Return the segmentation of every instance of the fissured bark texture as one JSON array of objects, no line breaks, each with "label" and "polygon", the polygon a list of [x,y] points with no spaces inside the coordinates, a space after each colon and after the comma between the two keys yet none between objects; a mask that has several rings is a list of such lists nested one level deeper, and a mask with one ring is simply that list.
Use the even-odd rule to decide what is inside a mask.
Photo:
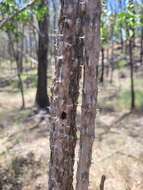
[{"label": "fissured bark texture", "polygon": [[50,142],[51,154],[49,166],[49,190],[73,190],[73,174],[74,158],[76,142],[76,115],[77,103],[79,92],[80,69],[81,57],[82,57],[81,53],[82,45],[81,41],[79,37],[80,29],[80,22],[78,19],[78,5],[77,0],[61,0],[61,13],[59,23],[60,28],[60,32],[62,37],[59,43],[58,54],[58,62],[56,66],[55,79],[52,91],[53,95],[52,104],[52,108],[53,112],[52,117],[52,127],[50,137]]},{"label": "fissured bark texture", "polygon": [[89,172],[91,163],[92,151],[92,147],[94,140],[95,121],[96,113],[97,91],[97,81],[96,70],[98,63],[99,59],[100,45],[100,23],[101,5],[100,0],[88,0],[86,1],[85,2],[85,23],[84,27],[85,39],[85,53],[84,74],[82,96],[82,103],[81,124],[80,146],[79,155],[79,160],[77,174],[77,184],[76,189],[79,190],[88,190],[89,184]]}]

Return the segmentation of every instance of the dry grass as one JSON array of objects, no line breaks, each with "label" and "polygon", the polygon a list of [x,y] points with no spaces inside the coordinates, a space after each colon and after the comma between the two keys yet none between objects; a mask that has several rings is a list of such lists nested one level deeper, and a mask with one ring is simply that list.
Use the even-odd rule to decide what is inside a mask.
[{"label": "dry grass", "polygon": [[[96,136],[93,148],[93,154],[90,178],[90,190],[99,190],[99,186],[102,174],[106,176],[105,185],[105,190],[143,190],[143,121],[142,114],[136,113],[123,115],[128,111],[128,107],[118,106],[119,99],[118,99],[120,92],[122,95],[122,89],[128,90],[130,86],[129,76],[127,72],[127,77],[124,79],[118,78],[118,72],[115,71],[114,82],[112,85],[107,82],[102,86],[99,87],[99,107],[104,108],[97,114],[96,129]],[[8,186],[12,185],[11,179],[13,183],[19,181],[22,190],[46,190],[48,182],[48,162],[50,154],[49,145],[49,132],[50,124],[47,116],[41,123],[40,120],[40,115],[38,114],[29,118],[28,115],[31,114],[32,108],[36,91],[34,87],[25,89],[26,110],[20,110],[21,102],[20,92],[13,92],[12,86],[6,86],[5,88],[1,88],[0,95],[0,176],[3,172],[8,181]],[[137,90],[142,90],[143,82],[139,71],[135,82]],[[78,159],[78,146],[77,144],[76,153],[76,164]],[[14,190],[18,190],[18,186],[13,186]],[[79,99],[79,106],[81,103],[81,96]],[[3,185],[2,190],[7,190]],[[80,116],[80,105],[78,111]],[[19,169],[24,172],[19,173]],[[0,182],[5,179],[1,178]],[[79,117],[77,121],[81,121]]]}]

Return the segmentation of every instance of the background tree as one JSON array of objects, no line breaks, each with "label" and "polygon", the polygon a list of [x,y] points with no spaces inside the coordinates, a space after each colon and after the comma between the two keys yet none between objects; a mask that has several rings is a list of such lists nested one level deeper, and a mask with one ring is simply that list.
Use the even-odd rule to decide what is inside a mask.
[{"label": "background tree", "polygon": [[36,104],[41,108],[45,108],[50,105],[47,90],[47,76],[48,58],[48,51],[49,39],[48,32],[49,24],[48,5],[48,1],[46,0],[41,0],[41,1],[38,6],[37,19],[38,19],[39,33],[38,48],[37,52],[38,60],[38,72],[37,77],[38,75],[37,85],[36,100]]},{"label": "background tree", "polygon": [[94,137],[95,123],[96,112],[97,92],[97,85],[96,66],[98,65],[100,49],[100,20],[101,8],[101,4],[100,0],[91,0],[85,3],[85,23],[84,27],[85,41],[85,53],[84,74],[83,82],[82,97],[82,105],[81,122],[80,141],[79,160],[77,174],[77,182],[76,189],[79,190],[87,190],[89,185],[89,171],[91,163],[92,151],[92,146],[94,141],[95,135]]},{"label": "background tree", "polygon": [[125,23],[126,31],[126,37],[128,41],[128,46],[129,58],[130,74],[131,90],[131,110],[134,110],[135,108],[135,97],[134,80],[134,67],[133,52],[134,44],[135,34],[136,20],[137,22],[136,18],[136,14],[135,16],[134,11],[133,5],[134,6],[133,2],[131,1],[128,6],[128,7],[127,11],[120,14],[119,15],[121,22]]},{"label": "background tree", "polygon": [[104,81],[105,65],[105,47],[108,42],[109,37],[109,33],[108,33],[109,31],[107,23],[108,24],[107,8],[107,5],[105,1],[103,1],[102,6],[102,13],[101,28],[101,71],[100,82],[103,83]]}]

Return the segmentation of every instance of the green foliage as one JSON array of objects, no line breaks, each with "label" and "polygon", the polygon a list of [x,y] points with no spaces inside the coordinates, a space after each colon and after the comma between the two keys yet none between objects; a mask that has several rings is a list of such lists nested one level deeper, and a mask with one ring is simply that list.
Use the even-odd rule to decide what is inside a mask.
[{"label": "green foliage", "polygon": [[31,10],[27,10],[29,9],[26,10],[22,12],[17,16],[17,20],[20,21],[24,22],[24,23],[28,22],[32,20],[32,15]]},{"label": "green foliage", "polygon": [[108,18],[108,14],[106,1],[103,1],[102,4],[103,10],[101,20],[101,26],[100,30],[101,34],[102,46],[105,46],[108,42],[109,35],[108,24],[107,25],[108,21],[107,23]]},{"label": "green foliage", "polygon": [[[4,0],[1,4],[0,2],[1,21],[4,19],[8,18],[18,12],[19,12],[18,14],[15,15],[13,19],[13,22],[10,21],[5,24],[4,29],[5,30],[9,30],[13,32],[15,32],[15,27],[14,23],[24,23],[24,24],[32,21],[34,15],[36,15],[36,16],[38,20],[42,20],[48,13],[48,5],[44,3],[44,1],[43,0],[39,0],[35,1],[35,5],[34,3],[29,9],[29,7],[20,12],[19,11],[20,9],[20,8],[16,2],[16,0]],[[27,3],[30,2],[26,0],[23,2]]]},{"label": "green foliage", "polygon": [[107,26],[104,24],[103,24],[101,28],[101,39],[104,46],[106,43],[108,43],[108,37],[109,35]]},{"label": "green foliage", "polygon": [[47,14],[48,12],[48,7],[47,7],[43,5],[41,5],[37,6],[37,9],[35,10],[35,14],[38,20],[41,21],[42,21]]},{"label": "green foliage", "polygon": [[126,32],[126,38],[131,38],[133,36],[134,32],[133,32],[136,28],[137,27],[140,25],[140,18],[139,20],[140,14],[135,12],[134,3],[129,3],[128,8],[127,6],[127,10],[126,10],[123,12],[122,12],[117,15],[117,21],[118,27],[122,26]]},{"label": "green foliage", "polygon": [[11,0],[4,0],[0,5],[0,10],[1,14],[3,17],[8,16],[11,14],[12,14],[19,9],[18,8],[18,7],[15,1]]}]

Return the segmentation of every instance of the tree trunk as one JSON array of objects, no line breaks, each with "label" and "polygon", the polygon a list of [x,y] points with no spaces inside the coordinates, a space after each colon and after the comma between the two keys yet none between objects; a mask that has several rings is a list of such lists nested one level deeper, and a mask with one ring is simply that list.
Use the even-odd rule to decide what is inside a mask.
[{"label": "tree trunk", "polygon": [[[136,29],[133,25],[133,27],[131,27],[132,33],[132,47],[133,49],[136,45],[136,40],[135,42],[136,34]],[[133,12],[131,13],[135,15],[136,15],[135,6],[134,2],[135,4],[134,0],[129,0],[129,3],[128,1],[130,8],[129,6],[129,11]],[[136,21],[134,17],[133,16],[133,21],[132,21],[135,25]],[[129,49],[129,51],[130,51],[130,50]]]},{"label": "tree trunk", "polygon": [[[143,25],[141,28],[141,33],[140,46],[140,61],[143,66]],[[141,20],[141,23],[143,23],[143,17]]]},{"label": "tree trunk", "polygon": [[[36,99],[36,103],[39,108],[46,108],[48,105],[49,107],[49,100],[47,90],[47,74],[48,60],[47,55],[48,57],[48,42],[49,44],[48,31],[49,23],[48,12],[42,19],[38,21],[39,29],[40,32],[39,33],[38,51],[37,53],[38,59],[38,73],[37,88]],[[48,7],[48,1],[46,0],[42,0],[41,4],[38,6],[44,6]]]},{"label": "tree trunk", "polygon": [[89,182],[89,172],[91,163],[92,151],[92,146],[94,141],[95,135],[94,136],[95,124],[96,111],[97,93],[97,82],[96,69],[96,65],[98,65],[100,49],[100,20],[101,8],[101,4],[100,0],[91,0],[86,2],[85,9],[85,52],[86,60],[84,66],[84,80],[83,82],[82,101],[81,126],[80,141],[79,160],[77,174],[77,181],[76,190],[88,190]]},{"label": "tree trunk", "polygon": [[58,62],[56,66],[56,78],[54,83],[53,92],[52,108],[53,110],[53,119],[52,128],[50,136],[50,143],[51,153],[49,169],[49,190],[73,190],[73,170],[75,153],[76,139],[76,114],[79,92],[79,86],[81,62],[81,58],[82,44],[79,35],[81,31],[80,22],[78,26],[76,25],[76,21],[78,13],[78,7],[77,0],[72,1],[70,0],[63,0],[61,5],[60,26],[60,31],[63,36],[62,40],[59,44],[59,55]]},{"label": "tree trunk", "polygon": [[[122,27],[123,29],[123,24],[120,24],[120,40],[121,48],[121,52],[124,53],[124,43],[123,34]],[[123,10],[122,1],[123,0],[119,0],[119,5],[121,9],[122,10]]]},{"label": "tree trunk", "polygon": [[106,49],[107,53],[105,54],[107,54],[106,58],[107,56],[106,60],[107,58],[107,64],[106,62],[107,65],[106,74],[107,80],[109,77],[109,68],[110,64],[109,61],[110,63],[109,56],[109,48]]},{"label": "tree trunk", "polygon": [[100,82],[103,83],[104,81],[104,67],[105,69],[104,64],[104,48],[101,48],[102,59],[102,63],[101,74]]},{"label": "tree trunk", "polygon": [[121,52],[124,53],[124,42],[122,29],[122,25],[121,24],[120,35],[120,40],[121,48]]},{"label": "tree trunk", "polygon": [[114,25],[116,21],[116,16],[115,16],[112,22],[110,28],[111,26],[111,37],[110,35],[111,41],[111,50],[110,65],[111,67],[110,72],[111,70],[110,75],[110,82],[112,85],[113,81],[114,67],[114,42],[115,44],[113,37],[115,32],[114,29]]},{"label": "tree trunk", "polygon": [[53,20],[53,24],[52,22],[53,26],[52,25],[53,29],[53,32],[52,30],[53,37],[52,35],[53,45],[52,43],[53,48],[52,55],[53,53],[52,57],[54,57],[54,62],[56,66],[57,60],[57,56],[56,58],[57,52],[57,37],[58,31],[57,30],[58,26],[57,28],[58,23],[57,25],[58,16],[58,12],[56,4],[57,2],[54,0],[52,0],[52,4],[54,13]]},{"label": "tree trunk", "polygon": [[17,72],[18,80],[18,84],[21,94],[22,100],[22,104],[21,109],[25,108],[25,104],[24,91],[23,82],[21,76],[21,72],[19,71],[18,64],[17,65]]},{"label": "tree trunk", "polygon": [[133,44],[132,39],[131,37],[129,40],[129,56],[130,62],[129,60],[130,66],[130,73],[131,87],[131,110],[132,112],[135,108],[135,97],[134,82],[134,73],[133,58],[133,54],[132,50],[133,46],[132,48]]},{"label": "tree trunk", "polygon": [[23,50],[23,40],[21,43],[21,47],[19,50],[18,43],[17,41],[16,44],[16,50],[13,42],[13,41],[11,32],[9,31],[7,31],[7,33],[9,40],[9,47],[11,52],[11,56],[13,56],[16,62],[17,75],[18,79],[18,87],[20,90],[22,101],[22,105],[21,107],[22,109],[25,108],[25,104],[24,91],[23,82],[21,76],[22,71],[22,67],[21,67],[23,64],[23,54],[21,53]]}]

